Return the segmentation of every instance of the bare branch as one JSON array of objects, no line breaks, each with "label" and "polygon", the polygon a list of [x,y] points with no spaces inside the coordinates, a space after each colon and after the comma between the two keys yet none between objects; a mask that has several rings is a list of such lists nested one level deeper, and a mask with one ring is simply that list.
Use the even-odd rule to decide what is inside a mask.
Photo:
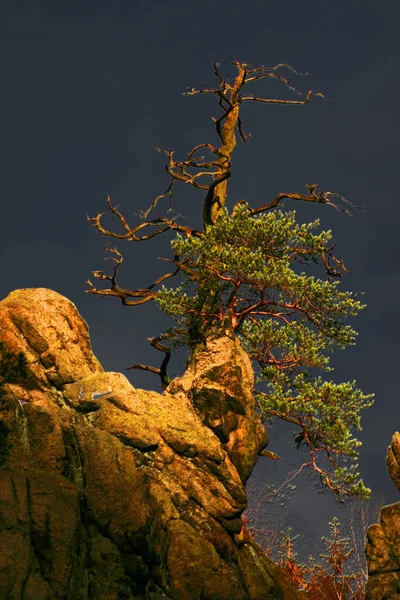
[{"label": "bare branch", "polygon": [[[346,273],[351,274],[351,273],[345,266],[343,260],[336,259],[332,254],[331,250],[336,247],[336,244],[321,254],[321,258],[327,274],[331,277],[341,277],[341,275],[338,271],[339,268],[342,268]],[[328,263],[326,259],[325,254],[335,262],[339,266],[335,267],[331,267]]]},{"label": "bare branch", "polygon": [[216,155],[219,156],[219,150],[210,144],[208,143],[204,143],[196,146],[188,153],[188,159],[190,160],[197,151],[202,148],[206,148],[210,150],[210,152],[211,152]]},{"label": "bare branch", "polygon": [[214,73],[220,81],[221,89],[224,90],[226,86],[226,83],[222,76],[218,70],[218,67],[221,65],[218,63],[214,63],[213,65],[214,69]]},{"label": "bare branch", "polygon": [[[256,208],[249,208],[251,215],[254,215],[276,207],[285,198],[310,202],[313,202],[330,205],[340,212],[344,212],[350,216],[353,214],[346,208],[341,208],[334,203],[330,201],[330,198],[336,197],[348,204],[353,208],[364,210],[364,205],[357,206],[352,204],[351,202],[347,200],[340,194],[336,192],[329,192],[325,191],[317,184],[307,184],[305,186],[310,193],[310,195],[291,193],[280,193],[269,203]],[[239,204],[245,202],[241,200],[235,205],[234,210]]]},{"label": "bare branch", "polygon": [[250,134],[246,136],[246,135],[243,130],[242,123],[242,121],[240,117],[238,117],[238,123],[237,127],[242,140],[246,143],[247,142],[247,138],[251,135]]},{"label": "bare branch", "polygon": [[[120,234],[104,229],[100,223],[100,219],[106,213],[100,213],[94,218],[87,217],[87,221],[92,221],[97,229],[102,235],[119,239],[125,239],[129,241],[142,241],[151,239],[166,231],[175,230],[185,234],[187,237],[194,236],[202,236],[203,233],[191,228],[175,223],[174,220],[177,216],[172,219],[168,219],[160,216],[150,221],[143,222],[134,228],[130,228],[126,220],[121,213],[117,210],[118,206],[113,208],[110,197],[108,194],[107,199],[108,207],[112,213],[118,216],[127,233],[125,234]],[[137,236],[136,233],[146,227],[157,227],[160,225],[166,225],[161,227],[152,233],[147,235]]]},{"label": "bare branch", "polygon": [[159,375],[161,379],[161,384],[164,389],[167,387],[170,382],[170,379],[167,374],[167,367],[171,357],[171,350],[160,342],[161,337],[154,338],[147,338],[152,346],[157,349],[165,353],[165,357],[162,361],[160,368],[149,366],[142,365],[137,363],[130,367],[126,368],[126,370],[138,369],[142,370],[146,370]]},{"label": "bare branch", "polygon": [[[260,98],[255,96],[251,96],[241,97],[241,102],[248,101],[254,101],[264,103],[278,104],[295,105],[306,105],[310,101],[313,96],[322,98],[326,100],[331,98],[326,97],[321,93],[317,92],[313,90],[309,90],[305,99],[303,100],[294,100],[276,99],[272,99]],[[293,89],[296,93],[301,94],[291,87],[289,88]]]},{"label": "bare branch", "polygon": [[163,198],[167,195],[169,200],[169,210],[172,210],[172,203],[171,205],[172,197],[172,188],[175,180],[171,180],[171,181],[165,192],[156,197],[155,199],[147,210],[143,212],[144,211],[139,211],[139,216],[142,218],[147,218],[147,217],[150,212],[157,204],[159,200]]},{"label": "bare branch", "polygon": [[[85,281],[91,286],[91,289],[85,291],[85,293],[97,294],[102,297],[107,296],[112,296],[120,298],[123,305],[132,306],[145,303],[155,298],[158,294],[158,292],[151,292],[152,289],[166,279],[175,275],[180,271],[179,267],[174,271],[160,277],[146,288],[142,288],[137,290],[126,290],[118,286],[116,280],[117,272],[123,261],[123,257],[117,249],[109,249],[106,243],[105,248],[107,252],[113,253],[117,254],[119,258],[109,257],[104,260],[113,260],[116,264],[114,271],[112,276],[108,276],[102,271],[92,271],[95,278],[102,280],[109,280],[112,284],[111,289],[105,290],[97,290],[93,285],[90,280]],[[141,300],[133,301],[125,300],[130,297],[139,297]]]},{"label": "bare branch", "polygon": [[[287,63],[280,63],[273,67],[270,67],[262,66],[250,69],[246,69],[246,73],[252,74],[250,73],[266,72],[275,71],[281,68],[287,68],[293,73],[297,75],[303,76],[307,76],[311,73],[305,72],[306,73],[299,72],[292,67],[292,66]],[[248,66],[250,65],[243,64],[243,66]],[[237,63],[232,63],[235,64]]]}]

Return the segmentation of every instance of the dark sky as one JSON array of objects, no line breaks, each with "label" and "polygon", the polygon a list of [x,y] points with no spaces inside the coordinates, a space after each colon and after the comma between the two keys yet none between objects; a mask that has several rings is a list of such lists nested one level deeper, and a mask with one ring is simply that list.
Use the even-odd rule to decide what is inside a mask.
[{"label": "dark sky", "polygon": [[[285,201],[285,209],[295,209],[298,224],[320,218],[320,229],[332,229],[336,252],[352,273],[341,279],[339,291],[364,291],[367,308],[347,322],[359,333],[356,346],[335,352],[330,363],[336,370],[325,375],[337,383],[355,380],[364,394],[375,393],[375,404],[362,418],[360,469],[365,484],[384,496],[385,504],[398,501],[398,493],[385,468],[385,453],[394,432],[400,428],[398,362],[400,274],[397,255],[400,209],[398,193],[399,70],[400,58],[398,2],[321,2],[209,1],[103,0],[80,2],[3,1],[0,13],[2,70],[1,177],[1,258],[0,299],[16,288],[47,287],[71,299],[89,325],[93,350],[105,369],[124,373],[135,387],[159,390],[159,379],[149,373],[124,370],[135,362],[158,365],[161,356],[145,341],[172,323],[151,304],[126,308],[116,300],[84,293],[92,270],[103,269],[110,273],[113,263],[104,261],[106,241],[85,218],[107,210],[107,192],[132,225],[139,222],[134,213],[145,208],[169,185],[162,156],[153,147],[173,148],[181,160],[193,145],[206,141],[217,143],[211,117],[220,115],[214,96],[184,97],[184,88],[215,84],[212,63],[219,60],[223,74],[234,77],[233,60],[271,66],[284,61],[310,76],[292,78],[299,91],[315,89],[333,98],[332,102],[316,98],[306,106],[286,107],[246,103],[242,115],[245,129],[257,137],[245,145],[239,141],[229,184],[229,208],[242,197],[255,207],[270,200],[280,191],[304,192],[304,184],[315,182],[367,209],[355,212],[352,218],[327,206]],[[295,532],[312,540],[328,533],[328,521],[342,514],[328,493],[318,494],[311,477],[287,505]],[[165,270],[166,264],[156,258],[171,256],[167,236],[152,242],[132,243],[115,241],[124,258],[118,283],[130,289],[146,286]],[[175,207],[186,218],[180,222],[200,228],[203,195],[186,189],[177,191]],[[272,431],[270,449],[282,454],[289,472],[298,461],[292,446],[290,427],[283,442],[278,428]],[[260,82],[257,92],[265,97],[297,98],[277,82]],[[261,458],[251,479],[259,491],[273,473],[271,461]],[[103,223],[110,229],[121,231],[117,220],[107,215]],[[175,358],[170,375],[183,373],[182,360]],[[322,268],[314,270],[315,276],[324,277]]]}]

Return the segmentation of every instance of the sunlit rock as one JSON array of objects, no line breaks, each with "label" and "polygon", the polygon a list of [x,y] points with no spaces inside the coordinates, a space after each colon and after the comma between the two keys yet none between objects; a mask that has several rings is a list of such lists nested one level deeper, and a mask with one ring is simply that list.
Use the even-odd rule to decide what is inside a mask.
[{"label": "sunlit rock", "polygon": [[0,338],[12,353],[24,352],[28,359],[29,375],[27,382],[5,385],[7,396],[0,401],[1,418],[11,431],[3,440],[0,474],[0,598],[85,600],[89,599],[264,600],[272,599],[295,600],[297,594],[289,587],[278,568],[263,554],[243,526],[242,515],[247,503],[244,485],[268,439],[256,411],[252,394],[253,376],[250,361],[229,327],[229,319],[210,335],[203,347],[198,347],[184,376],[174,380],[163,394],[135,389],[123,374],[105,371],[92,353],[87,325],[72,302],[56,292],[42,288],[16,290],[0,303]]},{"label": "sunlit rock", "polygon": [[[367,534],[367,541],[365,551],[368,568],[368,580],[366,588],[366,600],[389,600],[400,597],[400,502],[383,507],[380,512],[380,522],[369,527]],[[388,449],[386,461],[389,473],[399,491],[400,491],[400,435],[397,431],[392,438],[392,442]]]}]

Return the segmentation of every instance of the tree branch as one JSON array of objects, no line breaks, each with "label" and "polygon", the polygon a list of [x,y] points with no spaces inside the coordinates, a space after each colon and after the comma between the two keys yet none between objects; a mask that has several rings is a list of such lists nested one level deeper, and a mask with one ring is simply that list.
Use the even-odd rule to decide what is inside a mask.
[{"label": "tree branch", "polygon": [[[251,216],[279,206],[280,201],[286,198],[289,199],[325,204],[332,206],[337,210],[341,212],[344,212],[350,216],[353,216],[349,210],[345,208],[341,208],[334,203],[330,201],[330,198],[336,197],[353,207],[362,210],[366,207],[363,205],[357,206],[352,204],[351,202],[347,200],[339,193],[326,191],[317,184],[306,184],[306,188],[310,193],[310,195],[294,193],[280,193],[269,203],[256,208],[249,208]],[[245,201],[241,200],[235,205],[234,208]]]},{"label": "tree branch", "polygon": [[167,367],[171,357],[171,350],[167,347],[160,343],[161,336],[154,338],[147,338],[152,346],[157,349],[165,353],[165,357],[162,361],[160,368],[149,366],[142,365],[137,363],[130,367],[126,368],[126,370],[138,369],[143,370],[149,371],[155,373],[159,375],[161,379],[161,384],[164,389],[168,386],[171,381],[167,374]]},{"label": "tree branch", "polygon": [[275,99],[268,99],[252,96],[241,97],[241,102],[248,101],[254,101],[262,103],[280,104],[293,105],[306,105],[310,101],[313,96],[318,97],[325,99],[329,99],[322,94],[313,90],[309,90],[305,99],[303,100],[297,100]]},{"label": "tree branch", "polygon": [[[94,218],[87,217],[87,221],[92,221],[94,225],[102,235],[119,239],[124,239],[137,242],[150,239],[166,231],[175,230],[183,233],[188,237],[193,236],[201,236],[204,234],[198,231],[174,222],[174,219],[168,219],[165,217],[160,216],[152,220],[140,224],[134,228],[130,228],[125,218],[117,209],[119,205],[115,207],[111,205],[111,200],[110,195],[107,195],[107,202],[109,210],[114,214],[118,216],[127,234],[119,234],[105,229],[101,226],[100,221],[101,217],[106,213],[100,213]],[[156,227],[160,225],[166,225],[147,235],[137,236],[136,233],[146,227]]]},{"label": "tree branch", "polygon": [[[289,474],[290,476],[276,491],[277,494],[284,486],[295,478],[305,467],[315,471],[319,474],[321,479],[330,490],[339,495],[351,495],[351,492],[345,489],[344,485],[336,485],[325,469],[320,468],[316,461],[316,452],[325,452],[330,462],[336,467],[338,466],[337,462],[333,459],[328,447],[321,445],[310,432],[307,426],[301,417],[293,417],[281,414],[276,411],[265,409],[256,401],[257,405],[264,414],[268,414],[280,419],[294,424],[300,427],[301,431],[297,438],[299,437],[298,448],[303,441],[308,446],[311,462],[303,463],[297,471]],[[267,394],[254,390],[253,394],[261,395],[268,398]],[[295,400],[293,397],[288,400]]]},{"label": "tree branch", "polygon": [[[85,293],[97,294],[102,297],[109,296],[120,297],[122,305],[132,306],[145,303],[155,298],[158,294],[158,292],[150,292],[153,288],[166,279],[175,275],[180,271],[179,266],[175,271],[166,274],[160,277],[146,288],[143,288],[135,290],[126,290],[118,286],[116,279],[118,269],[123,262],[123,258],[117,249],[109,249],[106,243],[105,248],[107,252],[113,253],[117,254],[119,258],[109,257],[104,260],[112,260],[117,263],[112,276],[108,276],[102,271],[92,271],[93,275],[98,279],[103,280],[109,280],[112,284],[111,289],[105,290],[97,290],[93,285],[90,280],[85,281],[91,286],[91,289],[85,291]],[[141,299],[134,302],[125,299],[130,297],[138,297]]]}]

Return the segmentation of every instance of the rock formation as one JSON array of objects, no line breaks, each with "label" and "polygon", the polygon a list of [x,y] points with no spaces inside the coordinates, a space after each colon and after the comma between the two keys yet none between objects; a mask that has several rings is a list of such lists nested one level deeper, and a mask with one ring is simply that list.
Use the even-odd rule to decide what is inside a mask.
[{"label": "rock formation", "polygon": [[213,332],[202,347],[197,349],[183,377],[173,380],[163,394],[135,389],[122,373],[106,372],[92,353],[87,325],[69,299],[45,288],[15,290],[0,303],[0,338],[12,353],[24,352],[28,360],[29,375],[26,381],[5,385],[6,397],[0,402],[1,418],[8,428],[0,471],[0,598],[11,600],[115,600],[173,600],[295,600],[297,594],[288,586],[278,567],[265,557],[243,526],[241,515],[246,506],[245,484],[261,451],[269,440],[256,412],[253,397],[253,372],[248,358],[226,322]]},{"label": "rock formation", "polygon": [[[367,533],[367,541],[365,551],[368,568],[368,580],[366,588],[366,600],[392,600],[400,598],[400,502],[383,507],[380,512],[380,523],[370,526]],[[396,432],[392,438],[392,442],[388,449],[386,462],[389,473],[399,491],[400,491],[400,433]]]}]

